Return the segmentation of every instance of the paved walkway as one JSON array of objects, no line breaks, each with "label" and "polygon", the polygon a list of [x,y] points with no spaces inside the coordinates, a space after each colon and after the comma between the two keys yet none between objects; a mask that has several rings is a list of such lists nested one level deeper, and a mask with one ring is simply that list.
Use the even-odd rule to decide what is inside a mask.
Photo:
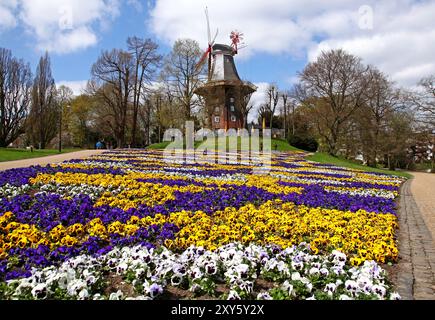
[{"label": "paved walkway", "polygon": [[432,237],[435,241],[435,174],[423,173],[412,173],[414,176],[411,186],[411,191],[413,195],[419,209],[422,214],[428,228],[432,235]]},{"label": "paved walkway", "polygon": [[400,200],[399,223],[399,230],[398,234],[399,246],[399,263],[393,278],[393,282],[397,285],[397,289],[401,295],[403,299],[409,300],[414,299],[418,300],[435,299],[435,215],[435,175],[420,173],[412,173],[415,178],[406,182],[402,188]]},{"label": "paved walkway", "polygon": [[81,151],[56,155],[30,159],[21,160],[4,162],[0,162],[0,171],[8,170],[8,169],[28,167],[34,165],[39,165],[44,166],[48,164],[61,162],[74,159],[81,159],[89,157],[93,155],[100,154],[107,150],[85,150]]}]

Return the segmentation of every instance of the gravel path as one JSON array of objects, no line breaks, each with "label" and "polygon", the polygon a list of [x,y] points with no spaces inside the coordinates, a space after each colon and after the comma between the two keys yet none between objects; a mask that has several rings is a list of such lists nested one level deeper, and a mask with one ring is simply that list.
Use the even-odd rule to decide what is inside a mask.
[{"label": "gravel path", "polygon": [[398,234],[399,246],[399,262],[395,269],[393,276],[393,281],[397,286],[397,288],[403,299],[430,300],[435,300],[435,216],[435,175],[422,173],[413,173],[414,179],[407,181],[401,189],[399,217],[399,230]]},{"label": "gravel path", "polygon": [[61,162],[73,159],[81,159],[89,157],[93,155],[100,154],[107,150],[85,150],[81,151],[56,155],[30,159],[21,160],[4,162],[0,162],[0,171],[8,170],[8,169],[28,167],[34,165],[39,165],[44,166],[48,164]]}]

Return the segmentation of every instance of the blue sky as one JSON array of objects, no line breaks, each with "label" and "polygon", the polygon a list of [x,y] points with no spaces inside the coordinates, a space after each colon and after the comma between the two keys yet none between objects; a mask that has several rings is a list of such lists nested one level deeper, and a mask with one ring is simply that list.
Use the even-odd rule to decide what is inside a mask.
[{"label": "blue sky", "polygon": [[[148,13],[147,8],[139,11],[133,7],[124,3],[121,8],[119,16],[114,19],[110,26],[101,29],[95,22],[94,24],[97,32],[98,43],[87,48],[69,53],[64,53],[50,52],[52,64],[52,70],[56,81],[81,81],[89,78],[92,64],[96,61],[102,50],[109,50],[113,48],[125,48],[127,37],[135,35],[144,37],[157,38],[148,29],[145,22],[148,17]],[[37,47],[37,40],[33,34],[27,31],[23,25],[19,25],[15,28],[1,32],[0,46],[11,49],[14,55],[21,58],[31,63],[34,70],[43,51]],[[168,51],[170,47],[162,42],[160,50],[164,53]]]},{"label": "blue sky", "polygon": [[[167,54],[171,48],[171,43],[161,40],[152,30],[150,24],[150,9],[143,5],[139,10],[134,6],[124,1],[120,7],[119,13],[107,27],[102,28],[96,23],[92,24],[97,31],[98,43],[85,49],[67,53],[50,52],[53,74],[56,82],[74,82],[89,79],[91,66],[97,59],[102,50],[106,50],[114,48],[125,48],[126,38],[133,35],[152,39],[159,43],[161,54]],[[252,56],[248,58],[236,60],[237,66],[241,77],[256,83],[267,82],[275,82],[284,88],[290,86],[290,80],[298,70],[302,69],[306,61],[304,57],[293,58],[290,54],[275,55],[266,53]],[[14,28],[1,31],[0,46],[11,49],[14,55],[31,63],[32,69],[34,70],[43,51],[38,48],[37,39],[23,24],[19,24]],[[205,33],[205,18],[198,23]],[[205,47],[206,43],[200,43]]]},{"label": "blue sky", "polygon": [[[202,47],[206,47],[206,30],[204,8],[208,6],[213,30],[219,28],[218,42],[229,43],[229,32],[235,29],[243,31],[247,46],[235,60],[241,77],[258,85],[260,90],[255,99],[262,99],[262,91],[268,83],[275,82],[283,89],[288,89],[295,80],[296,73],[323,50],[342,48],[363,58],[366,63],[374,64],[401,86],[413,87],[423,77],[435,73],[435,1],[387,0],[383,1],[367,0],[293,1],[295,0],[152,0],[0,0],[0,46],[11,49],[15,55],[31,63],[34,70],[40,56],[48,49],[51,57],[53,73],[57,82],[70,84],[76,91],[90,76],[90,69],[102,50],[125,47],[127,36],[149,37],[158,42],[162,53],[166,55],[177,38],[192,38],[197,40]],[[67,28],[61,26],[66,20],[69,24]]]}]

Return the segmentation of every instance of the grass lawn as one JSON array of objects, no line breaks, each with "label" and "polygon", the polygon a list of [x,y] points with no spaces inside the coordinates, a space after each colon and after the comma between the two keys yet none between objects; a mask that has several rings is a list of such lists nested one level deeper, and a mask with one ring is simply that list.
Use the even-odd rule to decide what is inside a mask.
[{"label": "grass lawn", "polygon": [[[57,150],[34,150],[34,152],[30,152],[29,150],[22,149],[18,149],[0,148],[0,162],[19,160],[34,158],[42,157],[60,154]],[[80,149],[63,149],[61,153],[68,153],[82,150]]]},{"label": "grass lawn", "polygon": [[165,149],[169,144],[171,142],[163,142],[159,143],[153,144],[147,147],[146,149],[157,150]]},{"label": "grass lawn", "polygon": [[[146,149],[157,150],[162,150],[169,146],[169,144],[172,142],[162,142],[160,143],[154,144],[147,147]],[[195,148],[199,147],[200,146],[202,142],[195,142],[194,144]]]},{"label": "grass lawn", "polygon": [[290,145],[287,141],[278,139],[272,139],[272,143],[271,144],[272,150],[275,150],[275,145],[277,145],[277,151],[282,151],[280,152],[289,151],[296,151],[305,152],[303,151]]},{"label": "grass lawn", "polygon": [[[274,139],[272,139],[271,146],[272,150],[275,150],[275,144],[277,147],[277,151],[282,151],[280,152],[287,151],[302,151],[288,144],[289,143],[284,140]],[[164,142],[156,144],[150,145],[147,149],[157,150],[161,149],[165,149],[170,143],[171,142]],[[202,145],[203,142],[195,142],[195,148],[197,148]],[[241,138],[238,138],[238,149],[241,150]]]},{"label": "grass lawn", "polygon": [[355,163],[351,161],[345,159],[337,158],[325,153],[315,153],[315,154],[307,157],[308,160],[315,161],[321,163],[325,163],[332,164],[343,167],[362,170],[369,172],[375,172],[387,174],[394,175],[407,178],[412,178],[412,175],[408,173],[400,171],[392,171],[384,169],[374,168]]}]

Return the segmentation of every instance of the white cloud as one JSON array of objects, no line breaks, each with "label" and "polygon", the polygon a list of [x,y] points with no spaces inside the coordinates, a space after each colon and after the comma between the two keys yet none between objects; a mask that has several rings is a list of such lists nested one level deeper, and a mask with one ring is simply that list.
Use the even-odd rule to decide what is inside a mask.
[{"label": "white cloud", "polygon": [[83,92],[86,88],[88,80],[83,80],[81,81],[61,81],[57,83],[56,84],[57,87],[64,86],[69,87],[73,92],[75,96],[77,96],[83,93]]},{"label": "white cloud", "polygon": [[96,44],[98,40],[97,33],[98,29],[102,29],[106,28],[111,20],[119,15],[119,11],[120,5],[119,0],[16,0],[18,3],[19,12],[17,16],[23,24],[26,29],[35,39],[37,48],[42,51],[46,50],[57,53],[67,53],[72,52],[86,48]]},{"label": "white cloud", "polygon": [[[434,72],[433,58],[435,54],[435,1],[388,0],[384,1],[366,0],[338,0],[322,1],[308,0],[304,1],[292,0],[255,0],[245,1],[223,0],[156,0],[149,23],[155,34],[170,44],[178,38],[196,38],[205,48],[207,41],[204,7],[208,5],[212,29],[220,28],[218,42],[229,43],[229,33],[236,28],[245,34],[245,40],[249,46],[241,52],[241,58],[247,58],[254,54],[290,54],[298,57],[305,56],[312,60],[324,49],[341,47],[363,58],[365,62],[376,65],[401,85],[409,86],[422,77]],[[360,28],[365,25],[372,28]]]},{"label": "white cloud", "polygon": [[41,41],[38,46],[40,50],[46,50],[52,52],[60,53],[60,54],[73,52],[81,49],[85,49],[97,43],[97,38],[95,34],[90,30],[86,27],[81,27],[72,31],[54,35],[53,38]]},{"label": "white cloud", "polygon": [[16,0],[2,0],[0,3],[0,32],[2,29],[6,29],[15,27],[17,24],[16,17],[15,19],[14,12],[18,5]]},{"label": "white cloud", "polygon": [[312,48],[309,53],[309,61],[314,60],[322,50],[328,50],[334,48],[342,48],[356,55],[363,57],[365,63],[372,64],[376,66],[389,75],[395,81],[399,84],[405,86],[411,86],[417,83],[421,78],[435,73],[435,65],[433,58],[435,55],[435,30],[424,32],[398,32],[391,34],[382,34],[365,37],[359,37],[347,40],[330,40],[324,41]]},{"label": "white cloud", "polygon": [[165,40],[172,42],[179,38],[186,37],[198,39],[202,44],[206,44],[207,40],[204,8],[208,5],[212,29],[219,28],[220,34],[218,38],[219,42],[229,43],[229,35],[232,30],[237,29],[243,31],[250,50],[257,52],[280,53],[286,52],[293,53],[298,53],[312,43],[312,36],[317,32],[323,34],[338,31],[348,30],[351,24],[357,25],[354,20],[359,8],[359,3],[365,3],[359,0],[353,3],[345,0],[333,0],[322,3],[312,0],[303,1],[271,0],[266,1],[262,0],[239,1],[227,0],[183,0],[179,1],[169,0],[157,0],[151,14],[150,24],[155,33]]},{"label": "white cloud", "polygon": [[435,2],[424,2],[406,5],[406,1],[403,1],[403,5],[391,9],[391,3],[381,4],[374,6],[375,21],[373,30],[368,32],[326,39],[317,44],[312,45],[308,54],[309,61],[313,61],[321,51],[336,48],[341,48],[363,58],[365,63],[373,64],[378,67],[400,85],[411,87],[415,85],[421,78],[435,73],[435,64],[433,58],[435,54],[435,21],[433,17],[435,13]]},{"label": "white cloud", "polygon": [[253,121],[256,123],[258,122],[258,110],[262,104],[266,103],[266,93],[268,88],[270,84],[265,82],[261,82],[259,83],[254,83],[254,85],[258,88],[256,92],[252,95],[250,102],[254,106],[248,116],[248,121],[249,123]]}]

